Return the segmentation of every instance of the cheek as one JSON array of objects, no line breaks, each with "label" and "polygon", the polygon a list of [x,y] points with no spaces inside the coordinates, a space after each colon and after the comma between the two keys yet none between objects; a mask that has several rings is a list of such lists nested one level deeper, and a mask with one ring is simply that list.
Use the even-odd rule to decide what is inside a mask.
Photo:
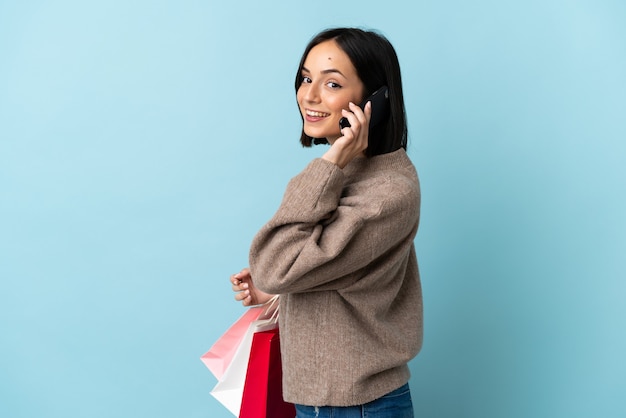
[{"label": "cheek", "polygon": [[336,112],[340,113],[342,109],[348,109],[350,100],[349,98],[335,96],[328,99],[327,104],[328,108],[334,112]]},{"label": "cheek", "polygon": [[357,96],[356,94],[347,94],[343,95],[337,95],[329,99],[328,104],[329,109],[332,109],[333,111],[341,113],[341,109],[349,109],[349,103],[351,102],[359,105],[361,100]]}]

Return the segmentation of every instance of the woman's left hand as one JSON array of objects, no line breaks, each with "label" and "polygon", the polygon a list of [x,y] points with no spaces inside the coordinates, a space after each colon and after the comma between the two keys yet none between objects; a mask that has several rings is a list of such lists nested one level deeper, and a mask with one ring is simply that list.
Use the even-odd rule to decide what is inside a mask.
[{"label": "woman's left hand", "polygon": [[362,155],[368,145],[369,126],[369,122],[371,114],[371,102],[368,102],[363,110],[358,106],[351,102],[349,104],[349,110],[342,110],[343,116],[347,118],[351,125],[341,130],[342,136],[336,139],[329,149],[322,157],[322,158],[334,163],[342,169],[357,156]]},{"label": "woman's left hand", "polygon": [[230,276],[230,281],[232,285],[232,290],[237,293],[235,295],[235,300],[240,301],[245,306],[249,306],[263,304],[269,301],[274,295],[268,294],[255,287],[249,268],[244,268],[240,272]]}]

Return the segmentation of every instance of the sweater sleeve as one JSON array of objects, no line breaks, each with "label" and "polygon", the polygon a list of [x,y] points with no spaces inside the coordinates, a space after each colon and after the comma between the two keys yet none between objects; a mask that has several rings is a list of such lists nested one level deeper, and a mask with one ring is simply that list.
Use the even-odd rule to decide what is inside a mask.
[{"label": "sweater sleeve", "polygon": [[289,182],[281,204],[275,215],[257,234],[253,240],[250,251],[250,267],[256,286],[268,293],[288,293],[337,289],[346,288],[358,280],[364,268],[403,241],[412,240],[417,228],[417,193],[405,182],[379,180],[371,193],[342,196],[346,179],[342,170],[330,162],[319,158],[314,160],[299,174]]}]

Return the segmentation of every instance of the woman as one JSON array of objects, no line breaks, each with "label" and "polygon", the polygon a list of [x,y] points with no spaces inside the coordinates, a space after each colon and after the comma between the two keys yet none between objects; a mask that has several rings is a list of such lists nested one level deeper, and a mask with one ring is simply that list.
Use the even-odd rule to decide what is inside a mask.
[{"label": "woman", "polygon": [[[280,294],[280,333],[283,368],[283,397],[296,405],[297,417],[413,417],[407,363],[420,351],[422,339],[422,305],[420,281],[413,241],[418,228],[420,193],[417,173],[406,153],[407,130],[399,64],[394,48],[384,37],[374,32],[350,28],[326,30],[314,37],[306,48],[300,63],[295,84],[297,100],[303,121],[301,144],[327,143],[331,146],[322,157],[315,159],[289,183],[278,211],[253,239],[250,251],[250,267],[230,277],[237,299],[246,306],[264,303],[274,294]],[[388,113],[379,125],[370,127],[371,102],[362,108],[356,105],[382,86],[389,86]],[[340,128],[339,121],[344,116],[351,126]]]}]

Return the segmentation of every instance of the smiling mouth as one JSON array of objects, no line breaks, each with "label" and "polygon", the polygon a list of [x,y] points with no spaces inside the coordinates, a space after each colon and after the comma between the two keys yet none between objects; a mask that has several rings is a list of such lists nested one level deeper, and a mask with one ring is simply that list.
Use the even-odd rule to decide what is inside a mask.
[{"label": "smiling mouth", "polygon": [[319,112],[310,110],[306,110],[306,115],[315,118],[321,118],[330,116],[330,113]]}]

